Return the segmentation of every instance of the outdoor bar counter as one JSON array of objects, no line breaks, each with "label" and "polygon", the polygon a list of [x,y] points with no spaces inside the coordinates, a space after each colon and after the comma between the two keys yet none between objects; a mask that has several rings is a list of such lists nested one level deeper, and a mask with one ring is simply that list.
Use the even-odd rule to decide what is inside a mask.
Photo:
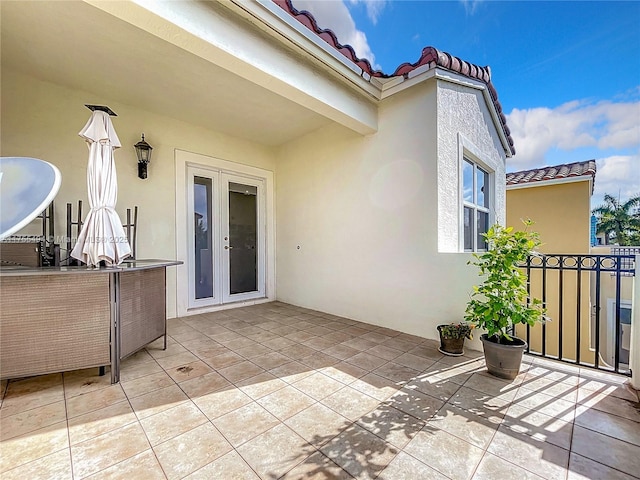
[{"label": "outdoor bar counter", "polygon": [[166,268],[182,262],[158,260],[132,260],[115,267],[91,268],[86,266],[68,267],[0,267],[0,379],[15,378],[94,367],[110,366],[111,383],[119,382],[120,361],[156,339],[164,336],[166,349]]}]

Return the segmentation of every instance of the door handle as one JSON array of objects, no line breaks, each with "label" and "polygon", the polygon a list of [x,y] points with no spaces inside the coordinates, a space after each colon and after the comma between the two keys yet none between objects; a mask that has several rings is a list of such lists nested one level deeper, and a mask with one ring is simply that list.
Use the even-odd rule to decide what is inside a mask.
[{"label": "door handle", "polygon": [[229,250],[229,249],[233,249],[235,247],[226,245],[225,244],[224,249]]}]

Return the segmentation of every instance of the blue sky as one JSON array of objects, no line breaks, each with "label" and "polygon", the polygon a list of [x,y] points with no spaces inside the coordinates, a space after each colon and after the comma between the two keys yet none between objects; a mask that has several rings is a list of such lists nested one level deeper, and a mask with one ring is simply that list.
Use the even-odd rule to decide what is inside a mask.
[{"label": "blue sky", "polygon": [[386,73],[392,73],[400,63],[418,61],[423,46],[431,46],[478,65],[491,67],[492,77],[516,144],[517,155],[507,162],[508,171],[596,159],[598,170],[592,205],[597,206],[606,192],[623,198],[640,194],[640,2],[634,1],[435,1],[377,0],[293,0],[294,7],[311,11],[321,27],[333,29],[341,42],[352,45],[360,57],[367,58]]}]

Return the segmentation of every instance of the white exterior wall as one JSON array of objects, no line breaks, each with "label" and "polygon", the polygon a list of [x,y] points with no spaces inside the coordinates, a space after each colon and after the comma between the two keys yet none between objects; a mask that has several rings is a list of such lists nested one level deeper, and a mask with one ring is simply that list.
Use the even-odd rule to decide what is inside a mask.
[{"label": "white exterior wall", "polygon": [[[337,127],[328,127],[288,144],[278,152],[276,199],[277,211],[277,271],[278,299],[295,304],[431,338],[437,337],[437,324],[461,320],[473,284],[477,283],[477,272],[466,264],[469,254],[439,254],[439,195],[444,191],[457,191],[457,176],[441,175],[443,169],[456,173],[457,151],[459,131],[486,148],[486,138],[492,140],[492,134],[478,131],[494,126],[485,119],[478,103],[482,98],[462,91],[459,102],[476,107],[446,128],[436,129],[436,81],[428,81],[384,100],[380,105],[378,133],[365,137],[357,136]],[[491,141],[486,157],[500,162]],[[450,152],[438,161],[437,149]],[[504,161],[496,167],[504,175]],[[498,207],[504,209],[504,191]],[[447,98],[452,111],[458,110]]]},{"label": "white exterior wall", "polygon": [[[254,166],[271,171],[275,169],[275,157],[272,149],[163,116],[156,115],[89,92],[73,90],[5,69],[2,73],[1,156],[29,156],[45,160],[57,166],[62,174],[62,185],[55,200],[56,212],[56,235],[64,237],[66,233],[66,202],[73,203],[74,219],[78,200],[83,200],[83,217],[89,210],[86,181],[87,146],[78,134],[92,113],[84,107],[84,103],[108,105],[118,114],[112,121],[123,146],[115,152],[119,188],[117,210],[124,223],[127,209],[139,205],[139,224],[137,244],[137,258],[176,259],[176,208],[175,149],[199,152],[208,156]],[[153,148],[152,157],[147,180],[137,178],[137,161],[133,145],[139,141],[142,131]],[[168,316],[176,316],[176,267],[167,268]],[[38,225],[31,232],[40,233]]]},{"label": "white exterior wall", "polygon": [[[466,265],[470,255],[461,253],[442,253],[444,207],[449,207],[445,196],[458,189],[457,167],[461,158],[460,139],[464,139],[480,158],[501,163],[496,166],[497,175],[504,175],[503,160],[498,153],[499,144],[480,92],[431,79],[383,100],[379,108],[379,132],[365,137],[335,123],[289,143],[276,150],[122,104],[113,99],[44,82],[16,72],[2,71],[2,156],[32,156],[50,161],[60,167],[64,182],[56,199],[57,211],[56,234],[65,234],[65,203],[82,199],[88,212],[86,192],[86,146],[77,134],[90,116],[85,103],[107,104],[119,114],[113,122],[124,147],[116,152],[119,186],[118,211],[123,218],[127,207],[140,207],[138,258],[176,258],[176,182],[175,149],[189,151],[274,172],[276,185],[276,286],[279,300],[435,339],[437,324],[461,320],[473,284],[478,283],[475,270]],[[142,131],[154,149],[147,180],[138,180],[134,146]],[[168,269],[168,316],[176,314],[176,269]],[[504,190],[495,205],[499,217],[504,215]],[[451,120],[441,111],[443,102],[448,102]],[[460,205],[456,197],[454,210]]]},{"label": "white exterior wall", "polygon": [[438,142],[437,147],[438,171],[438,251],[443,252],[457,252],[461,250],[460,233],[462,226],[462,199],[461,170],[463,153],[468,154],[471,160],[478,162],[493,172],[491,181],[494,188],[493,204],[490,208],[490,224],[499,223],[504,225],[506,212],[505,165],[506,157],[484,98],[482,91],[468,86],[438,80],[437,117]]}]

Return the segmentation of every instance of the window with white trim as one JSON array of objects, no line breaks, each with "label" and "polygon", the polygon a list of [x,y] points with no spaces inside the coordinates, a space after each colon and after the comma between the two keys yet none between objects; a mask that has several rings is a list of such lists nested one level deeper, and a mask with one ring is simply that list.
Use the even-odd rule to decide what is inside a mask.
[{"label": "window with white trim", "polygon": [[485,169],[465,156],[463,159],[463,225],[464,229],[463,238],[463,250],[472,252],[486,250],[486,241],[482,235],[488,231],[490,219],[490,211],[491,197],[492,193],[490,187],[490,173]]}]

